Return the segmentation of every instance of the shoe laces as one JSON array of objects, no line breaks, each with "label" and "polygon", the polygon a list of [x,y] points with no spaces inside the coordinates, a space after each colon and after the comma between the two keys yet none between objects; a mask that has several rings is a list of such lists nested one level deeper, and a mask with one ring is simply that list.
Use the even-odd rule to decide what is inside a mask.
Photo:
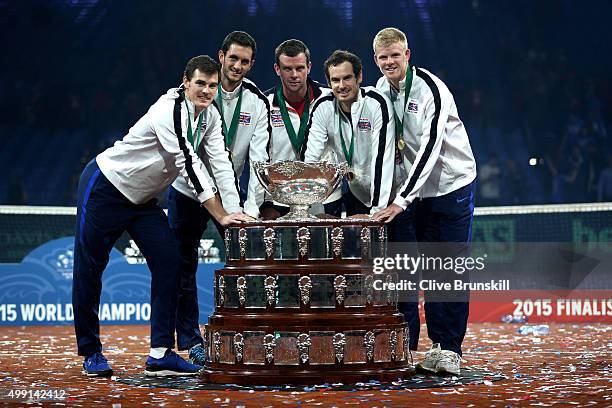
[{"label": "shoe laces", "polygon": [[201,346],[196,346],[191,349],[189,355],[190,353],[190,357],[192,357],[198,360],[204,360],[205,358],[205,352],[203,347]]},{"label": "shoe laces", "polygon": [[428,352],[426,352],[425,357],[426,359],[430,357],[437,357],[442,351],[440,347],[439,343],[434,343],[436,344],[433,344]]},{"label": "shoe laces", "polygon": [[186,365],[184,364],[189,364],[189,363],[173,350],[169,350],[166,355],[166,357],[171,358],[178,367]]},{"label": "shoe laces", "polygon": [[447,350],[443,350],[441,354],[439,362],[443,363],[447,363],[455,365],[459,365],[461,360],[461,357],[457,353]]},{"label": "shoe laces", "polygon": [[100,364],[108,362],[107,361],[107,360],[102,353],[98,352],[97,352],[89,359],[90,363],[90,365],[96,365]]},{"label": "shoe laces", "polygon": [[179,360],[181,359],[179,355],[171,349],[168,349],[164,357],[164,358],[168,358],[174,360]]}]

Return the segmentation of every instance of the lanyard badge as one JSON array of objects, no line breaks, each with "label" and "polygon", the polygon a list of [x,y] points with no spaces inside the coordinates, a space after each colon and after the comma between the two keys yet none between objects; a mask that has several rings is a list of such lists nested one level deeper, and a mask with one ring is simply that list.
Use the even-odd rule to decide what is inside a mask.
[{"label": "lanyard badge", "polygon": [[[404,104],[402,114],[402,119],[400,120],[393,104],[394,116],[395,124],[396,128],[397,142],[397,148],[402,151],[405,148],[406,144],[403,138],[403,122],[405,110],[408,98],[411,88],[413,77],[412,70],[408,62],[406,72],[404,88]],[[392,99],[394,103],[398,96],[399,98],[399,90],[396,98]]]}]

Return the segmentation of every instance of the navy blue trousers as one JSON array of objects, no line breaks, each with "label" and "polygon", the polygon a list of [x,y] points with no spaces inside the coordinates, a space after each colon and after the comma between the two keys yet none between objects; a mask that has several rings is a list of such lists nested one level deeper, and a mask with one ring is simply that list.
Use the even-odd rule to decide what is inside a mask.
[{"label": "navy blue trousers", "polygon": [[[172,187],[168,188],[168,219],[170,227],[179,244],[179,250],[181,258],[180,287],[178,298],[176,328],[178,350],[186,350],[197,344],[202,344],[203,340],[199,326],[199,311],[196,276],[198,265],[198,249],[201,237],[207,227],[208,222],[212,217],[209,212],[196,201],[177,191]],[[224,229],[213,219],[222,238]]]},{"label": "navy blue trousers", "polygon": [[277,211],[279,212],[280,216],[284,216],[288,214],[290,207],[276,205],[271,201],[265,201],[260,207],[260,212],[267,208],[272,208]]},{"label": "navy blue trousers", "polygon": [[324,205],[324,212],[327,214],[339,217],[341,216],[343,205],[346,212],[346,216],[349,216],[359,214],[369,214],[371,208],[363,204],[360,200],[356,198],[353,194],[346,185],[346,191],[342,195],[341,199],[325,204]]},{"label": "navy blue trousers", "polygon": [[[389,225],[389,242],[420,243],[437,242],[464,243],[452,247],[455,252],[458,248],[462,253],[453,253],[454,256],[465,256],[469,249],[474,206],[474,182],[443,196],[415,200],[404,212],[395,217]],[[425,315],[429,338],[435,343],[440,343],[442,349],[453,351],[461,355],[461,347],[467,328],[467,323],[469,311],[469,301],[460,301],[469,298],[469,293],[464,295],[460,300],[450,302],[430,301],[433,296],[425,290]],[[409,329],[409,346],[411,350],[416,350],[418,345],[420,326],[418,306],[418,294],[414,292],[413,301],[399,302],[398,309],[403,313]],[[468,279],[467,272],[462,279]]]},{"label": "navy blue trousers", "polygon": [[176,241],[168,226],[167,217],[154,199],[144,204],[138,205],[132,203],[111,184],[101,172],[94,158],[84,169],[79,182],[77,204],[77,224],[75,238],[72,300],[74,312],[74,323],[79,355],[88,356],[103,349],[99,336],[99,321],[98,312],[102,287],[102,274],[108,263],[110,252],[114,244],[124,231],[128,232],[143,254],[151,273],[151,347],[164,347],[173,348],[175,343],[174,338],[177,296],[179,286],[180,258]]}]

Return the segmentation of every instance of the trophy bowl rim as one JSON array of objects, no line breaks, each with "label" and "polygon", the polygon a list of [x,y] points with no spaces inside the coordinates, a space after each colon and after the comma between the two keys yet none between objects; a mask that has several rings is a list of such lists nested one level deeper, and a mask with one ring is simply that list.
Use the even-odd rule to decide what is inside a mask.
[{"label": "trophy bowl rim", "polygon": [[[273,163],[258,161],[253,162],[253,167],[259,181],[270,196],[277,202],[287,205],[310,205],[323,202],[336,190],[342,179],[348,170],[348,164],[345,162],[335,163],[327,161],[309,162],[290,160],[282,160]],[[280,195],[278,191],[281,185],[287,185],[306,182],[304,180],[320,180],[324,190],[321,194],[313,195],[313,200],[304,200],[304,194],[301,194],[300,202],[296,202]],[[291,174],[286,180],[273,181],[269,176],[269,169],[275,167],[281,167],[284,165],[303,167],[302,171]],[[301,177],[297,178],[292,178],[308,169],[317,169],[321,173],[320,177],[312,178]],[[335,170],[332,178],[325,177],[324,171]]]}]

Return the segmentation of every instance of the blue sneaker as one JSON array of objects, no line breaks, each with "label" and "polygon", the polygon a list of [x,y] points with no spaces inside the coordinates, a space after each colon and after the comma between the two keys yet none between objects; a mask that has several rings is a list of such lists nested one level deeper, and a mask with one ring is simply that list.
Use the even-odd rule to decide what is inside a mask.
[{"label": "blue sneaker", "polygon": [[85,359],[83,363],[83,373],[90,377],[107,377],[112,375],[113,371],[109,365],[107,360],[102,353],[98,352],[90,356]]},{"label": "blue sneaker", "polygon": [[194,376],[199,374],[203,367],[199,365],[193,364],[186,361],[172,350],[168,349],[163,358],[157,359],[149,356],[146,361],[145,371],[144,372],[146,376]]},{"label": "blue sneaker", "polygon": [[206,353],[203,346],[199,344],[190,349],[189,352],[189,361],[194,364],[202,366],[206,363]]}]

